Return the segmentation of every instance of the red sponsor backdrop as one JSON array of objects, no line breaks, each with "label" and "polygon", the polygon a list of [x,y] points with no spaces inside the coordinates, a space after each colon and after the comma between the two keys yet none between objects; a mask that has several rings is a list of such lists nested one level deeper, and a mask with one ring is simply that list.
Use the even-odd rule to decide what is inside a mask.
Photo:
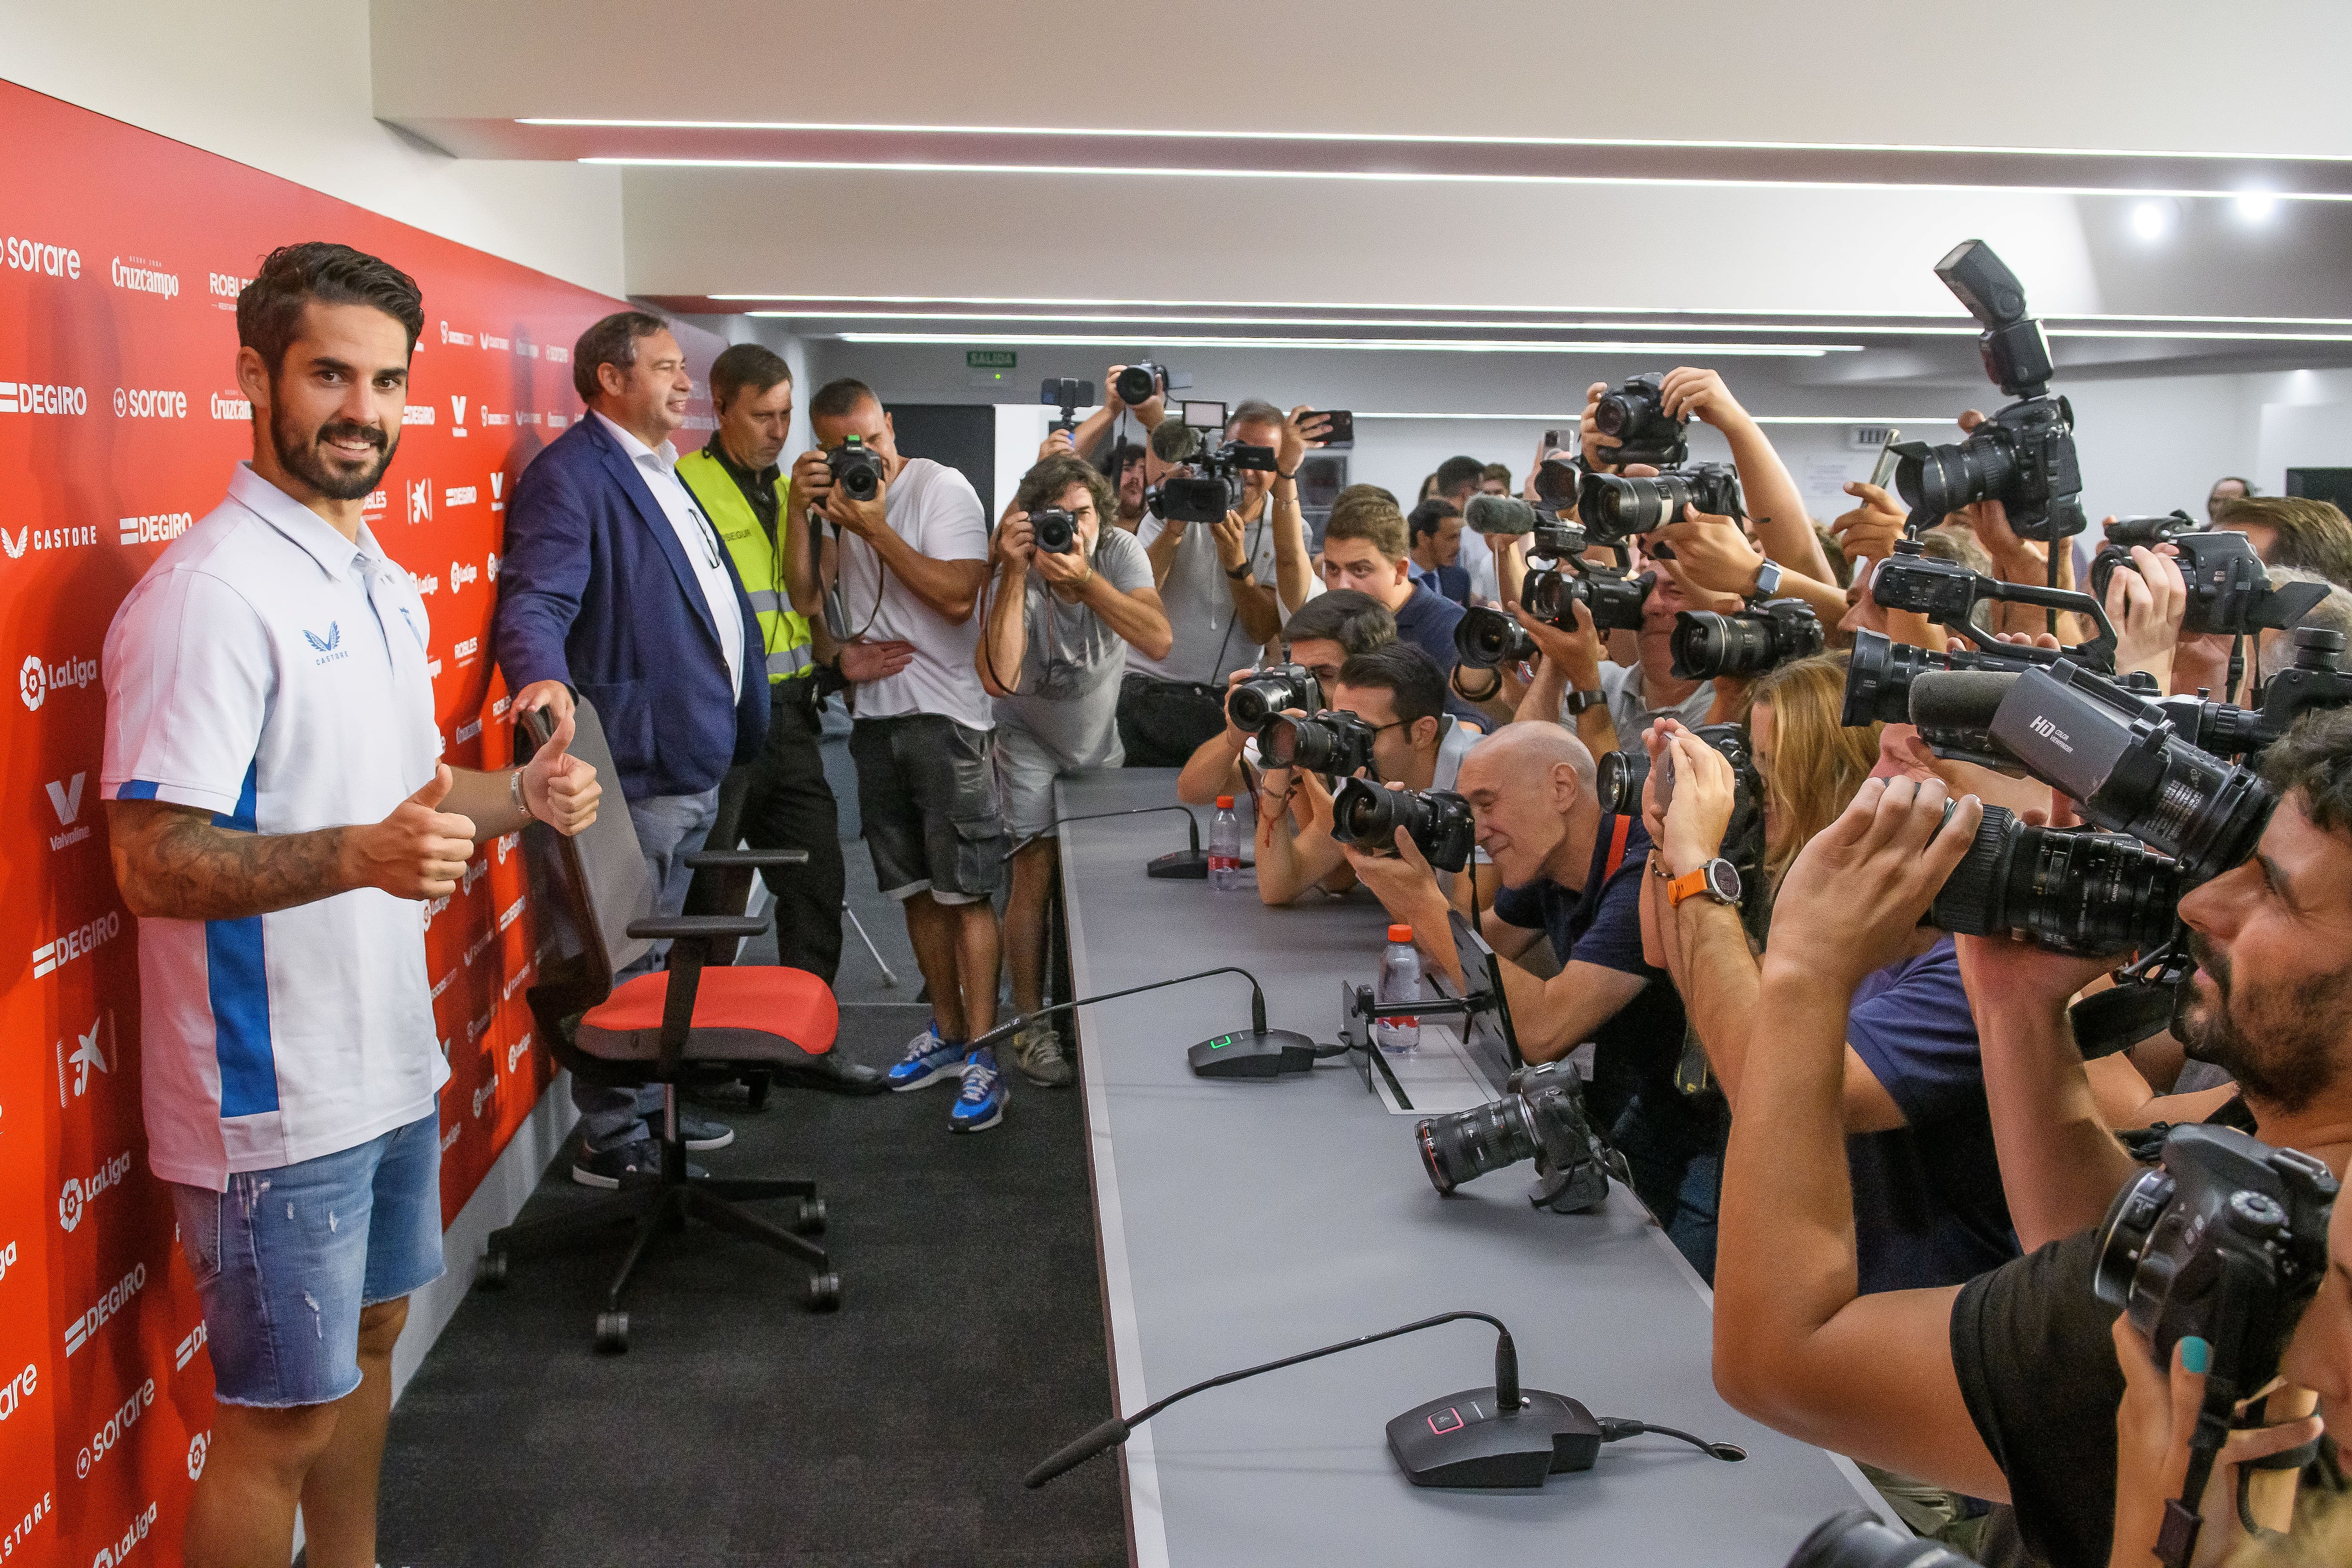
[{"label": "red sponsor backdrop", "polygon": [[[103,732],[102,644],[115,606],[170,540],[217,504],[233,464],[251,450],[249,415],[233,379],[235,297],[269,248],[299,239],[332,238],[386,258],[419,280],[427,313],[397,456],[366,513],[383,546],[415,575],[432,619],[436,707],[453,763],[493,767],[507,760],[506,694],[487,647],[507,497],[534,453],[580,415],[567,348],[617,302],[199,151],[0,81],[0,146],[41,150],[36,165],[18,159],[0,197],[0,648],[7,680],[0,803],[0,1564],[173,1563],[186,1498],[203,1462],[214,1409],[205,1329],[165,1194],[146,1168],[141,1105],[136,924],[113,885],[99,783]],[[522,995],[533,974],[533,921],[513,843],[486,845],[457,895],[422,910],[439,1037],[452,1072],[441,1100],[445,1221],[470,1194],[553,1076]],[[698,383],[719,340],[681,330]]]}]

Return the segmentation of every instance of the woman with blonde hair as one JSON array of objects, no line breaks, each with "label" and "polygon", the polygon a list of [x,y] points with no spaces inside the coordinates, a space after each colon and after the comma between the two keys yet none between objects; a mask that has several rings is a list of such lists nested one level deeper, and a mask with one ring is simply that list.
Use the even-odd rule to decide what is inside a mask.
[{"label": "woman with blonde hair", "polygon": [[1850,727],[1841,725],[1847,657],[1842,653],[1794,660],[1768,670],[1750,687],[1748,721],[1751,752],[1765,786],[1765,866],[1769,884],[1775,888],[1802,845],[1842,815],[1878,762],[1882,724]]}]

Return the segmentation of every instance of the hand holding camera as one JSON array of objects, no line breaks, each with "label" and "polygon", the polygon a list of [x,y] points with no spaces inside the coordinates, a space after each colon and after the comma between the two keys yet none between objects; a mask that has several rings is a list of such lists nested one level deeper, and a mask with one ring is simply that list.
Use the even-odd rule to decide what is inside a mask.
[{"label": "hand holding camera", "polygon": [[1604,655],[1602,640],[1585,599],[1570,597],[1561,608],[1561,619],[1543,619],[1531,615],[1516,602],[1506,605],[1511,616],[1531,639],[1538,652],[1553,660],[1566,674],[1578,682],[1577,689],[1588,689],[1597,684],[1600,664]]},{"label": "hand holding camera", "polygon": [[1879,485],[1854,481],[1842,487],[1860,503],[1855,509],[1841,515],[1829,525],[1852,565],[1852,574],[1855,582],[1867,584],[1869,574],[1867,562],[1885,560],[1892,552],[1895,542],[1904,537],[1908,511]]},{"label": "hand holding camera", "polygon": [[1767,557],[1751,544],[1730,517],[1701,511],[1695,504],[1685,503],[1680,515],[1653,531],[1650,539],[1670,546],[1676,582],[1709,593],[1744,597],[1753,591]]},{"label": "hand holding camera", "polygon": [[1656,840],[1677,876],[1697,868],[1719,856],[1734,814],[1738,780],[1733,765],[1722,753],[1670,720],[1658,721],[1642,739],[1653,763],[1642,796],[1645,824],[1654,816],[1664,832]]},{"label": "hand holding camera", "polygon": [[1103,383],[1106,403],[1115,413],[1121,410],[1132,412],[1147,428],[1156,427],[1164,416],[1167,374],[1163,367],[1146,363],[1133,366],[1113,365],[1107,370]]},{"label": "hand holding camera", "polygon": [[1928,906],[1973,841],[1984,810],[1974,795],[1963,796],[1946,822],[1948,794],[1940,780],[1868,779],[1841,817],[1809,841],[1785,874],[1777,895],[1765,962],[1766,973],[1801,976],[1807,985],[1836,985],[1848,995],[1866,975],[1903,958]]},{"label": "hand holding camera", "polygon": [[1024,576],[1036,552],[1034,527],[1029,513],[1010,506],[1000,521],[996,533],[995,549],[1001,568],[1009,581],[1017,583]]},{"label": "hand holding camera", "polygon": [[2099,595],[2119,632],[2116,659],[2118,673],[2143,671],[2152,676],[2160,690],[2168,688],[2174,656],[2188,603],[2188,589],[2172,545],[2131,547],[2126,558],[2133,570],[2111,573]]},{"label": "hand holding camera", "polygon": [[1682,367],[1666,374],[1660,385],[1662,414],[1668,419],[1685,422],[1696,418],[1721,432],[1754,423],[1750,416],[1730,393],[1720,374],[1711,369]]}]

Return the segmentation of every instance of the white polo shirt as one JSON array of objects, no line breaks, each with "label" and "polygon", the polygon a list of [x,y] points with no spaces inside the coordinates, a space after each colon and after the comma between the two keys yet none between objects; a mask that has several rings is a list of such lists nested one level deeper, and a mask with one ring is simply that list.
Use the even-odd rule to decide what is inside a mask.
[{"label": "white polo shirt", "polygon": [[718,531],[674,470],[678,458],[675,444],[666,439],[659,447],[649,447],[627,429],[600,412],[592,411],[628,456],[668,520],[700,586],[726,654],[731,689],[740,691],[745,639],[741,616]]},{"label": "white polo shirt", "polygon": [[[215,825],[270,836],[380,821],[432,778],[441,748],[426,659],[428,621],[409,574],[387,558],[363,524],[355,543],[240,462],[223,504],[171,544],[119,607],[105,642],[102,672],[109,700],[101,797],[157,800],[209,811]],[[346,1150],[431,1112],[448,1069],[438,1048],[427,982],[421,904],[369,888],[241,920],[143,919],[140,930],[143,1103],[152,1171],[164,1180],[224,1191],[229,1173],[275,1168]]]}]

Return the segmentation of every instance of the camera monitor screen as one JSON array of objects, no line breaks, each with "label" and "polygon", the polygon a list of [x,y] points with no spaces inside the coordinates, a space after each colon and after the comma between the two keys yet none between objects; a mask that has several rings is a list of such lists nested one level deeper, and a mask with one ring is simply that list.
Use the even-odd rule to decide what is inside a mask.
[{"label": "camera monitor screen", "polygon": [[1226,404],[1219,401],[1186,401],[1181,402],[1181,421],[1185,426],[1201,430],[1223,431],[1227,420]]}]

